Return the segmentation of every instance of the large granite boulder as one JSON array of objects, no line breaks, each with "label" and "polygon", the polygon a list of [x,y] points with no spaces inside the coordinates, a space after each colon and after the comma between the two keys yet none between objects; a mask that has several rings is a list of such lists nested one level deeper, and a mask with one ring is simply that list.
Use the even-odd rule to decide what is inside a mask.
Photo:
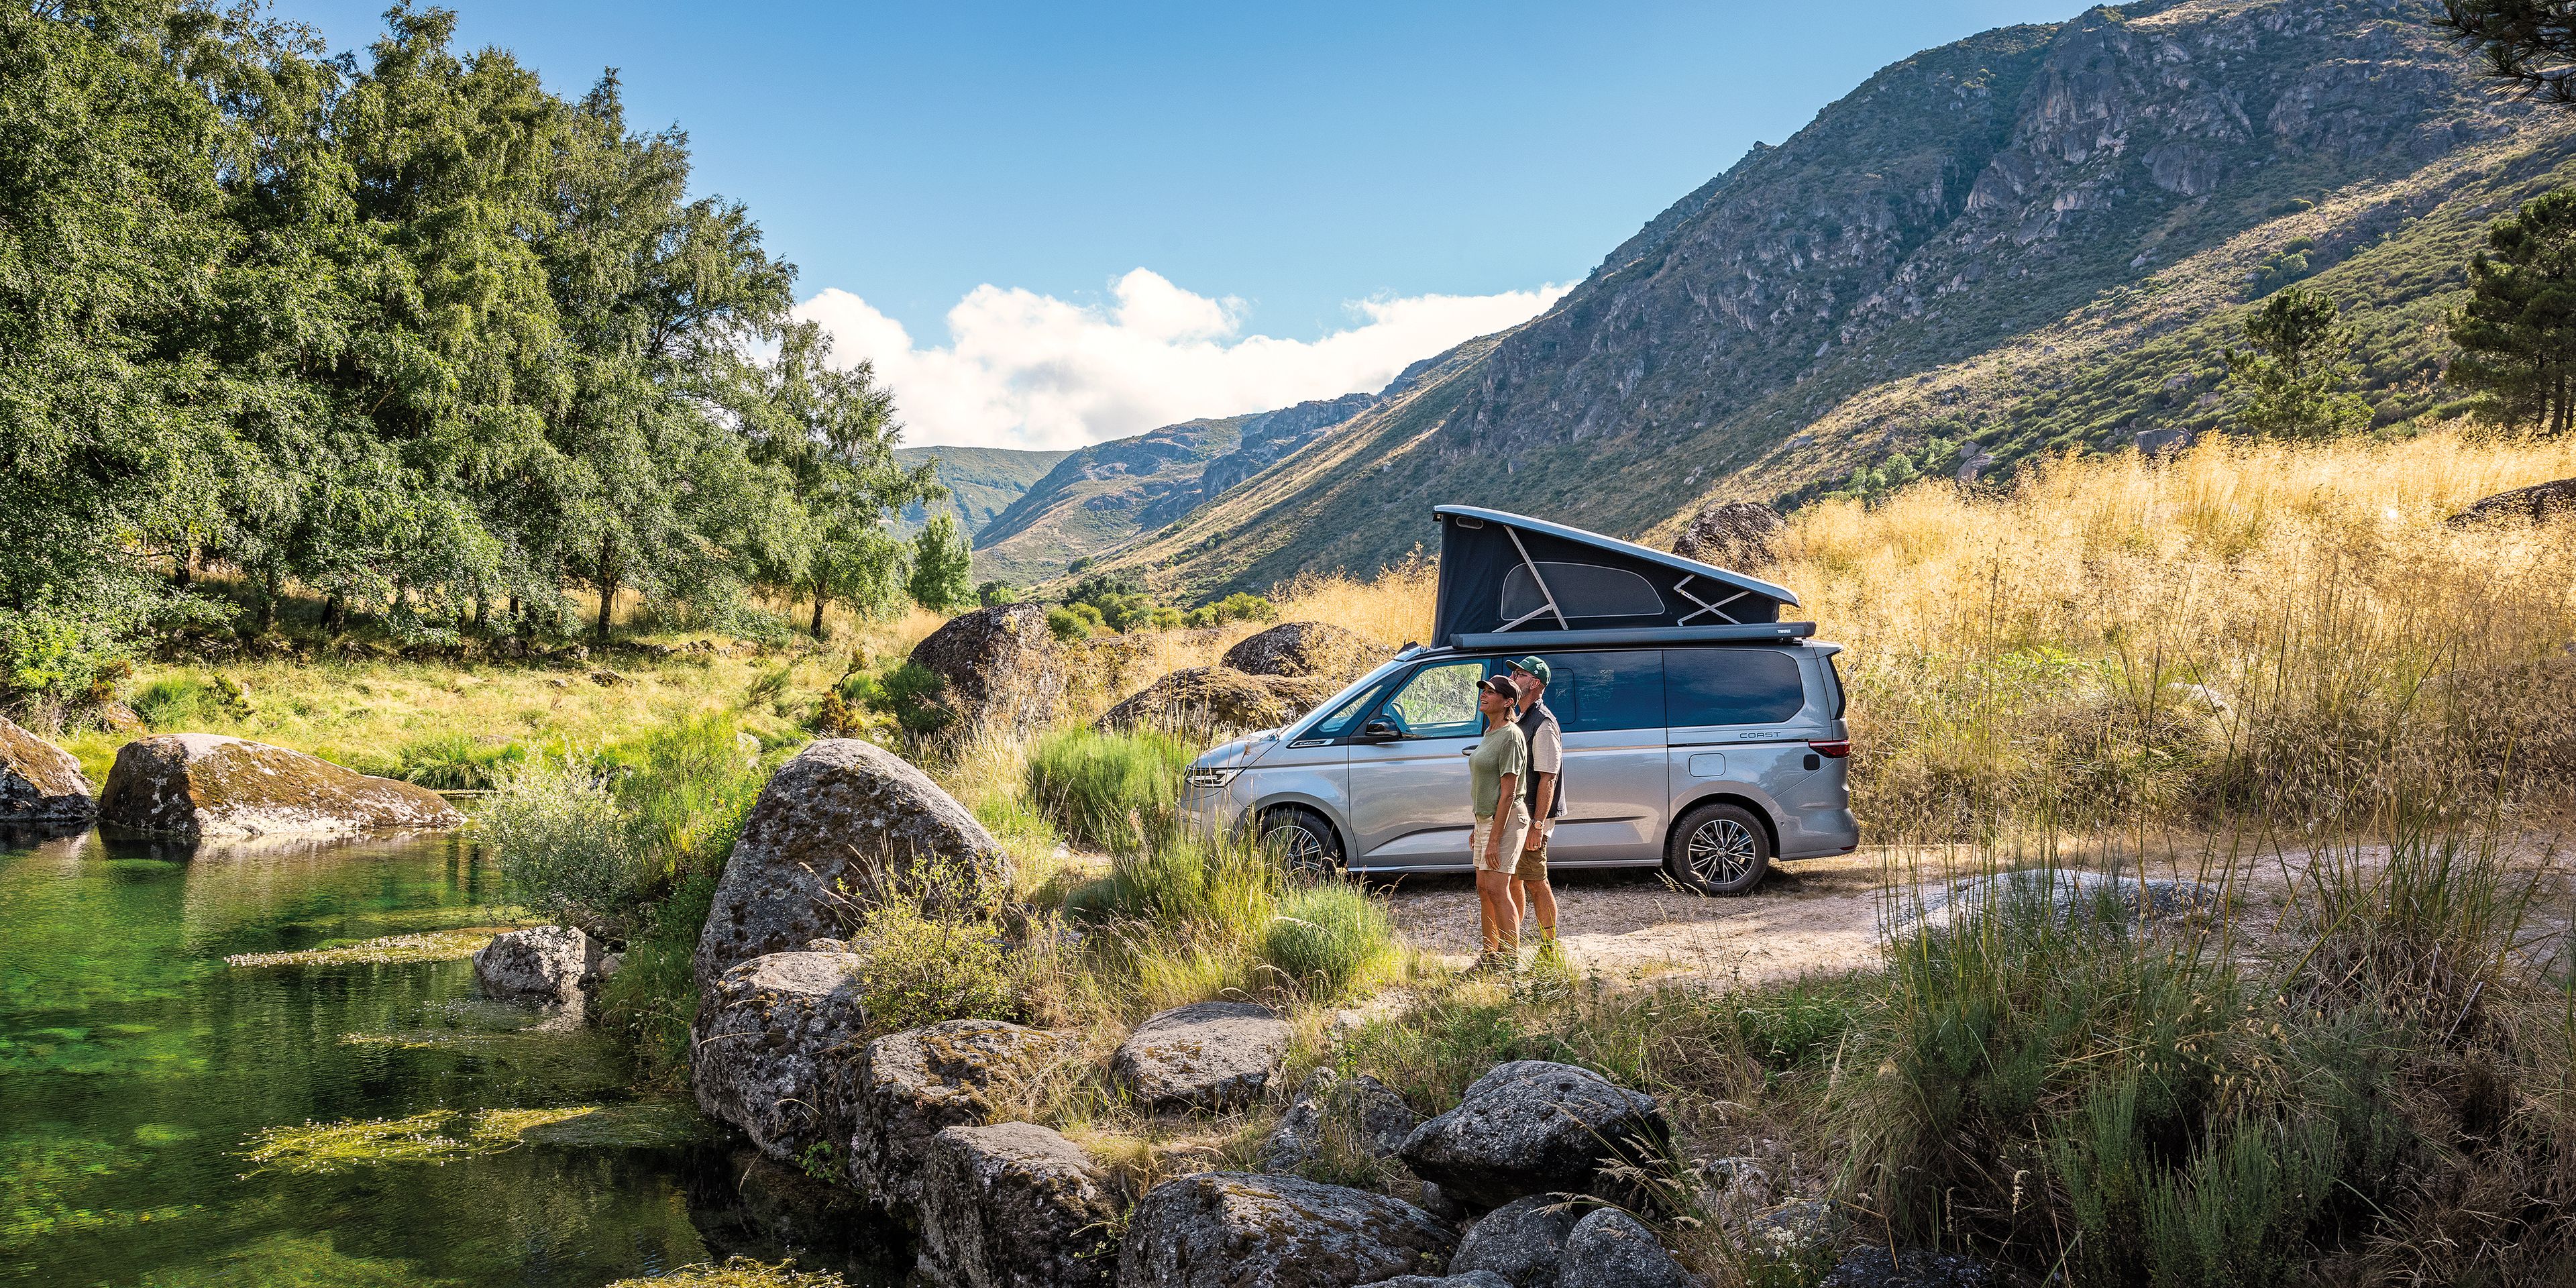
[{"label": "large granite boulder", "polygon": [[1394,653],[1347,629],[1329,623],[1308,621],[1283,623],[1247,637],[1233,645],[1220,659],[1223,667],[1254,676],[1312,677],[1332,681],[1353,677]]},{"label": "large granite boulder", "polygon": [[851,1108],[835,1091],[848,1083],[839,1066],[856,1058],[865,1020],[857,973],[862,959],[845,953],[803,951],[768,954],[729,969],[703,997],[692,1033],[691,1073],[698,1104],[709,1116],[739,1126],[767,1156],[800,1165],[807,1150],[818,1143],[835,1149],[848,1137]]},{"label": "large granite boulder", "polygon": [[2518,520],[2536,523],[2547,522],[2576,510],[2576,479],[2563,479],[2507,491],[2480,499],[2445,521],[2448,526],[2462,528],[2505,521]]},{"label": "large granite boulder", "polygon": [[1102,730],[1145,728],[1182,731],[1220,740],[1255,730],[1279,727],[1307,713],[1338,690],[1331,681],[1292,676],[1252,675],[1222,667],[1193,667],[1173,671],[1112,707],[1095,724]]},{"label": "large granite boulder", "polygon": [[1403,1275],[1362,1286],[1362,1288],[1512,1288],[1509,1282],[1488,1271],[1470,1271],[1446,1275]]},{"label": "large granite boulder", "polygon": [[466,819],[436,793],[405,782],[362,775],[300,752],[223,735],[182,733],[143,738],[121,747],[101,794],[98,815],[101,825],[126,832],[194,841],[285,834],[447,829],[461,826]]},{"label": "large granite boulder", "polygon": [[953,904],[984,903],[1000,896],[1008,857],[970,813],[912,764],[872,744],[848,738],[815,741],[777,771],[761,791],[725,866],[696,954],[695,969],[702,990],[728,968],[763,954],[783,951],[834,934],[846,914],[890,896]]},{"label": "large granite boulder", "polygon": [[564,1004],[577,998],[584,980],[601,966],[600,946],[580,929],[549,925],[504,932],[471,956],[476,984],[485,997]]},{"label": "large granite boulder", "polygon": [[1112,1282],[1118,1245],[1111,1232],[1117,1209],[1097,1167],[1079,1147],[1049,1128],[1015,1122],[992,1126],[950,1127],[938,1132],[928,1146],[920,1200],[920,1268],[931,1282],[962,1288],[1096,1288]]},{"label": "large granite boulder", "polygon": [[1449,1268],[1452,1275],[1473,1270],[1493,1273],[1517,1288],[1555,1288],[1566,1242],[1585,1213],[1570,1209],[1563,1201],[1547,1195],[1533,1195],[1513,1200],[1481,1218],[1466,1234]]},{"label": "large granite boulder", "polygon": [[848,1143],[848,1173],[855,1188],[875,1202],[900,1213],[921,1198],[920,1174],[933,1137],[950,1127],[984,1125],[998,1109],[1054,1063],[1068,1046],[1064,1036],[998,1021],[952,1020],[883,1037],[869,1043],[850,1072],[850,1087],[840,1098],[848,1102],[853,1121]]},{"label": "large granite boulder", "polygon": [[1576,1224],[1567,1238],[1555,1288],[1702,1288],[1700,1281],[1683,1268],[1644,1225],[1625,1212],[1610,1207],[1593,1211]]},{"label": "large granite boulder", "polygon": [[1318,1067],[1262,1144],[1258,1167],[1265,1172],[1284,1173],[1298,1171],[1324,1156],[1327,1134],[1342,1134],[1350,1145],[1377,1158],[1393,1157],[1421,1121],[1402,1097],[1368,1074],[1339,1077],[1332,1069]]},{"label": "large granite boulder", "polygon": [[2007,1281],[1994,1267],[1973,1257],[1916,1248],[1893,1252],[1885,1246],[1873,1244],[1848,1251],[1818,1283],[1818,1288],[1996,1288]]},{"label": "large granite boulder", "polygon": [[1211,1001],[1191,1004],[1155,1014],[1137,1026],[1113,1055],[1112,1072],[1155,1111],[1213,1110],[1245,1103],[1259,1096],[1279,1069],[1293,1036],[1289,1024],[1269,1008],[1249,1003]]},{"label": "large granite boulder", "polygon": [[1436,1273],[1444,1267],[1455,1239],[1448,1229],[1417,1208],[1387,1196],[1284,1176],[1212,1171],[1164,1182],[1150,1190],[1133,1211],[1119,1258],[1118,1288],[1342,1288],[1408,1274]]},{"label": "large granite boulder", "polygon": [[1781,515],[1769,506],[1754,502],[1731,501],[1702,509],[1690,522],[1673,544],[1673,554],[1731,570],[1756,569],[1776,560],[1776,541],[1787,525]]},{"label": "large granite boulder", "polygon": [[0,825],[77,823],[89,820],[97,813],[90,786],[77,760],[64,750],[36,736],[5,718],[0,716]]},{"label": "large granite boulder", "polygon": [[959,725],[991,724],[1033,733],[1050,725],[1067,682],[1061,650],[1049,629],[1043,606],[1024,604],[977,609],[953,618],[914,647],[909,660],[940,676],[946,686],[934,701]]},{"label": "large granite boulder", "polygon": [[1585,1191],[1592,1185],[1601,1160],[1613,1154],[1639,1160],[1661,1147],[1669,1136],[1669,1127],[1651,1096],[1617,1086],[1587,1069],[1544,1061],[1519,1061],[1496,1066],[1470,1087],[1456,1108],[1423,1124],[1405,1143],[1401,1156],[1414,1173],[1441,1186],[1443,1193],[1472,1208],[1493,1208],[1525,1195]]}]

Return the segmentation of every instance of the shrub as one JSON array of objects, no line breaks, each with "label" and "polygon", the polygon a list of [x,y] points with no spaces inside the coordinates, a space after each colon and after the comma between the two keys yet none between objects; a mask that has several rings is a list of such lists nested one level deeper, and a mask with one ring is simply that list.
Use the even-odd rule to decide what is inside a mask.
[{"label": "shrub", "polygon": [[684,1084],[689,1074],[692,1025],[700,998],[694,985],[693,962],[696,945],[716,889],[718,873],[706,870],[692,875],[649,911],[641,930],[627,938],[623,967],[601,984],[598,999],[600,1024],[605,1031],[625,1042],[635,1054],[643,1081],[666,1086]]},{"label": "shrub", "polygon": [[480,831],[497,852],[499,870],[512,900],[538,913],[613,937],[632,919],[640,896],[643,870],[625,817],[606,773],[573,759],[539,756],[515,768],[491,797],[477,824]]},{"label": "shrub", "polygon": [[1257,847],[1239,840],[1218,841],[1193,837],[1170,837],[1139,852],[1119,856],[1108,875],[1075,888],[1064,901],[1067,915],[1097,924],[1118,920],[1150,923],[1159,927],[1195,927],[1228,942],[1247,942],[1266,931],[1275,916],[1281,884],[1276,866]]},{"label": "shrub", "polygon": [[1273,602],[1262,596],[1239,591],[1212,604],[1219,621],[1251,621],[1268,622],[1276,619],[1278,611]]},{"label": "shrub", "polygon": [[1356,884],[1334,881],[1295,890],[1284,899],[1260,946],[1263,959],[1301,988],[1321,997],[1338,996],[1393,952],[1394,927],[1385,907]]},{"label": "shrub", "polygon": [[866,1025],[871,1034],[891,1033],[949,1019],[1010,1019],[1018,1017],[1014,972],[999,928],[985,919],[927,913],[906,898],[873,908],[850,939],[852,951],[864,961],[858,972]]},{"label": "shrub", "polygon": [[484,743],[467,734],[459,732],[431,736],[402,746],[395,754],[387,776],[438,790],[467,791],[494,789],[527,755],[526,747],[513,743]]},{"label": "shrub", "polygon": [[980,584],[975,593],[979,604],[984,607],[1008,606],[1020,602],[1022,595],[1020,588],[1006,581],[990,580]]},{"label": "shrub", "polygon": [[756,747],[747,747],[736,723],[724,714],[710,712],[676,718],[632,742],[610,749],[605,758],[625,770],[616,783],[616,796],[627,820],[635,854],[649,883],[677,881],[695,872],[719,870],[767,776]]},{"label": "shrub", "polygon": [[183,730],[200,723],[216,706],[216,698],[200,680],[187,676],[169,676],[153,680],[140,687],[127,704],[156,732]]},{"label": "shrub", "polygon": [[1030,749],[1027,790],[1068,835],[1116,853],[1135,851],[1171,832],[1184,772],[1197,750],[1176,736],[1156,731],[1101,732],[1081,726],[1048,733]]},{"label": "shrub", "polygon": [[[1095,622],[1065,606],[1049,606],[1046,610],[1046,618],[1051,635],[1059,642],[1073,643],[1089,639]],[[1097,614],[1095,609],[1091,617],[1096,620]]]}]

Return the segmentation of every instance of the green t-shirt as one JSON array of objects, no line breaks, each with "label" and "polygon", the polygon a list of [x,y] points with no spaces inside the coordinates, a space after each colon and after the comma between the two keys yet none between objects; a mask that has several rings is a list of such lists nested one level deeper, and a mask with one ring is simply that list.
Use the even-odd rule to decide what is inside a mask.
[{"label": "green t-shirt", "polygon": [[1507,720],[1485,733],[1470,759],[1474,817],[1481,819],[1492,817],[1496,812],[1501,789],[1500,780],[1505,775],[1526,775],[1528,767],[1527,744],[1525,736],[1515,723]]}]

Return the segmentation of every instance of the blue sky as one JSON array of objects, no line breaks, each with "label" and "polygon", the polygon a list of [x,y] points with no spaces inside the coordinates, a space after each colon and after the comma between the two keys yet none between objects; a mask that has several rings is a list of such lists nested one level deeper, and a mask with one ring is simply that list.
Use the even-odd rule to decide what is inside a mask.
[{"label": "blue sky", "polygon": [[[1777,143],[1878,67],[1920,49],[2009,22],[2062,20],[2080,7],[2065,0],[1919,0],[1834,7],[1738,3],[1162,5],[458,3],[462,43],[508,47],[565,94],[618,67],[637,127],[678,123],[692,134],[698,187],[748,202],[776,250],[801,266],[800,297],[835,290],[870,315],[841,333],[845,349],[906,344],[925,354],[980,348],[950,316],[980,286],[1060,305],[1117,328],[1138,268],[1223,315],[1159,340],[1229,350],[1254,337],[1313,343],[1379,322],[1354,301],[1498,297],[1491,307],[1381,334],[1377,347],[1435,347],[1527,315],[1659,210],[1730,164],[1757,140]],[[953,441],[1087,441],[1163,409],[1124,405],[1061,412],[1046,426],[1003,404],[937,426]],[[336,50],[362,46],[379,29],[380,0],[281,0],[279,14],[314,24]],[[1241,390],[1238,401],[1374,378],[1391,354],[1362,371],[1347,361]],[[1032,374],[1008,360],[977,378],[1025,386]],[[943,398],[916,372],[915,424]],[[906,358],[871,351],[903,397]]]}]

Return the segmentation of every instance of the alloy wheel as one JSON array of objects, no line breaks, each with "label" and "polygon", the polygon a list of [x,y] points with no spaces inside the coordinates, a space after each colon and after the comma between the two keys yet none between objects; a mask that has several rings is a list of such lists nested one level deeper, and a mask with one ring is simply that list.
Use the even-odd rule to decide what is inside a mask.
[{"label": "alloy wheel", "polygon": [[1742,880],[1752,871],[1759,857],[1759,840],[1742,823],[1730,818],[1717,818],[1706,822],[1692,833],[1687,848],[1687,859],[1693,876],[1703,883],[1714,886],[1726,886]]}]

